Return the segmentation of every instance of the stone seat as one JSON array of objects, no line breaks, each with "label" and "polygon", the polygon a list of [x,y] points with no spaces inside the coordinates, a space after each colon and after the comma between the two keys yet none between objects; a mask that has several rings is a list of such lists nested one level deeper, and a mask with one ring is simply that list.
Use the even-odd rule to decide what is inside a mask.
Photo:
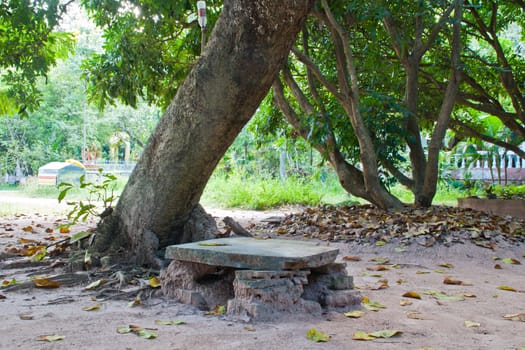
[{"label": "stone seat", "polygon": [[240,237],[216,239],[170,246],[166,248],[165,258],[173,260],[169,266],[161,272],[162,289],[167,296],[175,298],[184,303],[211,310],[217,305],[227,305],[228,315],[245,319],[268,321],[278,318],[282,314],[307,313],[320,316],[322,308],[336,309],[352,307],[358,307],[361,299],[359,292],[353,290],[353,278],[347,275],[345,263],[334,263],[339,249],[308,242],[277,239],[260,240],[254,238]]},{"label": "stone seat", "polygon": [[288,270],[311,269],[330,264],[334,262],[339,251],[337,248],[316,245],[316,243],[278,239],[269,239],[265,240],[245,237],[237,238],[222,238],[170,246],[166,248],[165,258],[169,259],[218,266],[231,267],[239,269],[264,270]]}]

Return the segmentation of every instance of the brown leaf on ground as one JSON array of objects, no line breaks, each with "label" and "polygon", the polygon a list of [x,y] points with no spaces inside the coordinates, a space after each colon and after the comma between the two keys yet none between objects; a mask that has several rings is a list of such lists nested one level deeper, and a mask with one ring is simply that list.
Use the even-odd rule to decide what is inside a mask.
[{"label": "brown leaf on ground", "polygon": [[500,237],[511,242],[525,241],[525,237],[522,233],[525,223],[525,219],[505,217],[479,212],[464,208],[441,206],[433,206],[424,210],[412,207],[407,207],[399,211],[385,212],[370,205],[360,205],[358,206],[324,206],[307,208],[301,212],[288,215],[277,226],[273,224],[262,224],[270,227],[271,232],[281,235],[300,235],[306,238],[311,238],[336,241],[353,241],[377,245],[388,244],[394,238],[399,238],[399,244],[406,245],[415,240],[419,244],[425,246],[431,246],[437,243],[463,243],[466,239],[482,247],[493,249],[497,248],[497,242]]},{"label": "brown leaf on ground", "polygon": [[412,291],[410,291],[405,293],[401,296],[408,298],[419,299],[420,301],[421,297],[420,294],[416,292]]},{"label": "brown leaf on ground", "polygon": [[60,287],[60,283],[46,278],[34,278],[33,281],[34,285],[39,288],[56,288]]},{"label": "brown leaf on ground", "polygon": [[455,279],[449,277],[445,277],[443,281],[444,284],[451,285],[462,285],[463,283],[463,281]]},{"label": "brown leaf on ground", "polygon": [[344,256],[342,259],[345,261],[361,261],[361,258],[357,256]]}]

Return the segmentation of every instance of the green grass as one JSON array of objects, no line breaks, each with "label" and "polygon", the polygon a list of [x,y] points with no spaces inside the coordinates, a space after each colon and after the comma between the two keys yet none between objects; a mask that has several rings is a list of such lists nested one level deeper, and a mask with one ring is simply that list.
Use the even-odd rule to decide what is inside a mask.
[{"label": "green grass", "polygon": [[[205,189],[201,201],[205,206],[221,208],[235,208],[261,210],[291,205],[297,205],[314,206],[322,204],[333,204],[333,205],[366,203],[366,201],[350,195],[343,190],[335,174],[329,174],[324,181],[314,178],[297,178],[291,177],[284,181],[266,176],[250,177],[235,174],[227,176],[219,173],[213,175]],[[57,199],[61,189],[54,186],[39,186],[34,181],[25,185],[0,187],[0,191],[5,190],[10,191],[11,195],[32,198],[42,198]],[[441,181],[433,204],[456,206],[457,198],[474,194],[472,190],[468,191],[460,189]],[[397,185],[391,188],[393,194],[405,203],[413,203],[413,194],[401,185]],[[68,193],[66,200],[78,201],[86,199],[87,195],[85,191],[75,188]],[[122,178],[117,180],[116,193],[120,194],[128,179]],[[12,211],[17,208],[8,208],[9,204],[2,204],[0,208],[0,214]]]},{"label": "green grass", "polygon": [[[31,181],[26,184],[15,187],[10,188],[16,190],[21,196],[33,198],[44,198],[55,199],[59,197],[59,193],[64,189],[58,186],[48,185],[38,185],[35,181]],[[87,198],[87,194],[86,190],[75,187],[68,191],[67,195],[66,200],[79,200]],[[127,182],[127,178],[118,178],[116,182],[115,193],[120,194],[124,187]]]},{"label": "green grass", "polygon": [[348,201],[350,197],[343,190],[335,178],[330,177],[324,181],[316,181],[294,178],[289,178],[283,182],[279,179],[246,177],[239,175],[226,176],[214,175],[208,182],[201,201],[205,205],[219,207],[261,210],[289,205],[304,205],[313,206],[322,203],[329,203],[333,204],[344,201]]}]

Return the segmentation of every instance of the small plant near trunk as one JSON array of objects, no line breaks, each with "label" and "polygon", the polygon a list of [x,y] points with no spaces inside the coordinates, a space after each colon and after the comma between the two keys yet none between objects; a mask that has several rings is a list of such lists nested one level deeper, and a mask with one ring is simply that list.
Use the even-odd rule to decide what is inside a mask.
[{"label": "small plant near trunk", "polygon": [[[83,174],[80,179],[79,189],[86,194],[84,200],[65,202],[72,207],[66,218],[70,221],[69,226],[75,224],[80,220],[85,221],[90,217],[98,216],[102,218],[112,213],[114,203],[118,197],[115,193],[117,185],[117,177],[112,174],[104,174],[101,168],[98,171],[98,177],[100,180],[96,182],[88,182]],[[72,183],[62,183],[58,186],[61,190],[58,196],[58,201],[61,202],[65,199],[69,191],[75,187]]]}]

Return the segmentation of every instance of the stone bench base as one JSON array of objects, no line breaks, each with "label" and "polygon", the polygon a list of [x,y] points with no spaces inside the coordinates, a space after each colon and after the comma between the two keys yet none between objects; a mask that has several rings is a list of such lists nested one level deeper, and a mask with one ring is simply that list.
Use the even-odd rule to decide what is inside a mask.
[{"label": "stone bench base", "polygon": [[274,320],[283,314],[304,313],[320,315],[323,309],[347,309],[352,306],[357,307],[361,301],[360,293],[353,289],[353,278],[347,275],[345,264],[333,263],[316,268],[297,270],[279,270],[275,271],[261,270],[242,270],[230,268],[225,268],[198,263],[175,260],[161,274],[162,287],[165,294],[178,300],[183,303],[194,305],[206,309],[213,309],[217,305],[227,305],[227,313],[233,317],[261,321],[267,321]]}]

